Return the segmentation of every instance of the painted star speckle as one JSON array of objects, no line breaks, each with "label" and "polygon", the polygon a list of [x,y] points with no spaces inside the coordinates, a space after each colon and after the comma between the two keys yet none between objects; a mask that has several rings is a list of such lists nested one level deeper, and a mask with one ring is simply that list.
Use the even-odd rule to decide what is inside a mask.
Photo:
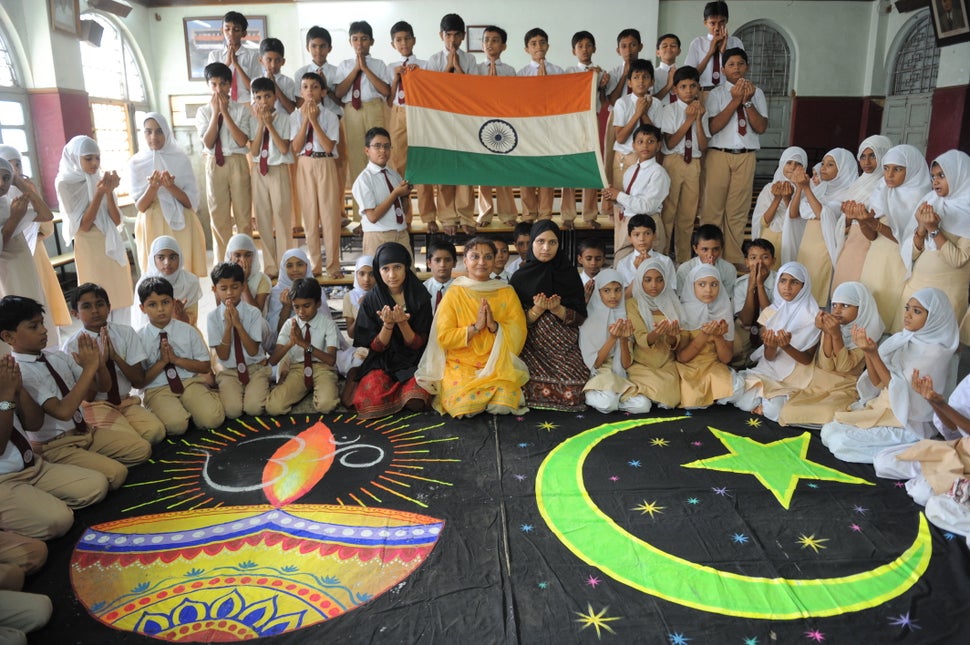
[{"label": "painted star speckle", "polygon": [[747,426],[755,428],[759,428],[762,424],[762,422],[760,419],[752,417],[747,420],[746,423]]},{"label": "painted star speckle", "polygon": [[584,583],[594,589],[600,584],[601,584],[602,580],[590,574],[584,582]]},{"label": "painted star speckle", "polygon": [[686,500],[686,504],[687,503],[691,505],[696,505],[700,504],[700,500],[695,497],[691,497]]},{"label": "painted star speckle", "polygon": [[532,444],[526,442],[522,442],[516,445],[518,446],[516,447],[523,448],[523,449],[528,447]]},{"label": "painted star speckle", "polygon": [[732,542],[736,544],[745,544],[751,539],[747,535],[740,533],[734,533],[731,537]]},{"label": "painted star speckle", "polygon": [[861,532],[861,528],[858,524],[854,523],[849,525],[849,528],[854,532]]},{"label": "painted star speckle", "polygon": [[701,447],[703,444],[703,442],[698,440],[696,440],[691,442],[691,445],[695,447]]},{"label": "painted star speckle", "polygon": [[544,590],[548,588],[548,582],[543,581],[538,583],[537,582],[537,587],[542,590]]},{"label": "painted star speckle", "polygon": [[674,632],[667,635],[671,645],[687,645],[690,639],[685,636],[679,632]]},{"label": "painted star speckle", "polygon": [[869,509],[860,505],[854,505],[852,510],[856,513],[864,515],[867,514]]},{"label": "painted star speckle", "polygon": [[520,526],[520,530],[525,533],[529,533],[533,531],[534,530],[534,526],[530,524],[523,524],[521,525]]},{"label": "painted star speckle", "polygon": [[816,629],[805,632],[804,635],[807,639],[812,640],[817,643],[825,641],[825,635],[821,632]]},{"label": "painted star speckle", "polygon": [[641,504],[630,510],[639,511],[643,514],[649,514],[653,519],[655,513],[661,513],[667,507],[658,506],[656,501],[650,502],[644,500]]},{"label": "painted star speckle", "polygon": [[613,475],[609,477],[609,479],[610,481],[615,482],[619,481],[619,476],[615,475]]},{"label": "painted star speckle", "polygon": [[635,468],[640,468],[642,464],[640,460],[632,460],[628,462],[628,466]]},{"label": "painted star speckle", "polygon": [[574,621],[582,624],[581,631],[591,626],[595,629],[598,639],[601,639],[601,629],[615,635],[616,632],[607,624],[612,621],[620,620],[620,617],[610,617],[605,615],[609,608],[605,607],[597,613],[595,613],[590,603],[587,603],[587,611],[585,614],[581,612],[574,612],[579,618]]},{"label": "painted star speckle", "polygon": [[898,616],[889,618],[889,624],[892,626],[907,628],[912,631],[920,629],[922,627],[918,625],[915,620],[911,618],[909,612]]},{"label": "painted star speckle", "polygon": [[661,437],[657,437],[652,439],[650,443],[654,446],[659,447],[667,447],[670,442],[666,439]]},{"label": "painted star speckle", "polygon": [[955,538],[955,534],[954,534],[950,532],[945,532],[943,535],[944,539],[949,542],[950,541],[951,541]]},{"label": "painted star speckle", "polygon": [[547,430],[545,431],[550,431],[557,428],[559,426],[549,421],[545,421],[537,424],[537,428]]},{"label": "painted star speckle", "polygon": [[714,494],[720,496],[727,496],[729,490],[725,487],[712,487],[711,489]]},{"label": "painted star speckle", "polygon": [[518,481],[524,481],[527,477],[526,475],[522,474],[514,474],[513,477]]},{"label": "painted star speckle", "polygon": [[522,416],[517,416],[515,420],[520,422],[524,420],[524,417]]},{"label": "painted star speckle", "polygon": [[581,419],[585,418],[585,415],[581,414],[576,414],[574,418]]},{"label": "painted star speckle", "polygon": [[894,482],[894,486],[898,488],[904,488],[905,486],[905,482],[903,481],[896,481],[898,482]]},{"label": "painted star speckle", "polygon": [[757,637],[748,637],[744,639],[744,645],[759,645]]},{"label": "painted star speckle", "polygon": [[818,484],[813,482],[811,482],[806,485],[810,488],[815,489],[819,488],[818,487]]},{"label": "painted star speckle", "polygon": [[828,548],[822,544],[830,539],[826,538],[816,538],[813,533],[810,537],[803,534],[798,537],[798,543],[801,544],[802,548],[811,548],[817,553],[819,553],[820,549]]}]

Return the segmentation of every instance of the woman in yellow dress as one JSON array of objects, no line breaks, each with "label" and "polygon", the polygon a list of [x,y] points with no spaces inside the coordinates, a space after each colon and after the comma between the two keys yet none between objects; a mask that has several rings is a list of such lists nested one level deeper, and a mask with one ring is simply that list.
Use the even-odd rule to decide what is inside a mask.
[{"label": "woman in yellow dress", "polygon": [[426,390],[435,395],[434,406],[439,412],[458,418],[472,416],[484,411],[493,414],[521,414],[527,411],[522,387],[529,379],[528,369],[518,356],[524,346],[527,332],[525,315],[514,289],[500,280],[491,279],[496,249],[493,241],[477,236],[466,243],[464,260],[468,276],[456,278],[438,306],[427,347],[416,374],[417,381]]}]

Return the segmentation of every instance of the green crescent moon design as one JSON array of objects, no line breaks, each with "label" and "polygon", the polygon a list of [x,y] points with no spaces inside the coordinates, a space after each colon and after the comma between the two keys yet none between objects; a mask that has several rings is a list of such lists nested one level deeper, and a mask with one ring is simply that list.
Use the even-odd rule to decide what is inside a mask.
[{"label": "green crescent moon design", "polygon": [[912,545],[893,561],[874,569],[843,577],[812,579],[767,578],[744,576],[692,562],[663,551],[625,531],[595,505],[585,488],[582,471],[587,456],[603,439],[638,426],[674,421],[678,418],[628,420],[601,425],[568,439],[554,449],[542,463],[537,477],[536,494],[539,510],[550,529],[577,557],[615,579],[638,590],[684,606],[720,614],[759,619],[789,619],[830,616],[857,611],[879,605],[909,589],[927,569],[932,553],[931,536],[925,516],[920,512],[918,533]]}]

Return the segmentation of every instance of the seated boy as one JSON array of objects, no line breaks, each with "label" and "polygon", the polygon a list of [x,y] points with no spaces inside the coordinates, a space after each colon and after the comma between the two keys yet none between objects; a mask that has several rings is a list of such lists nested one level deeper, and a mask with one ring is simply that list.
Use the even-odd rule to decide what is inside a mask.
[{"label": "seated boy", "polygon": [[525,260],[531,244],[531,233],[532,223],[528,222],[520,222],[514,227],[513,234],[513,243],[517,252],[517,256],[506,264],[506,271],[511,276]]},{"label": "seated boy", "polygon": [[498,238],[492,238],[493,243],[495,244],[496,250],[491,278],[501,280],[506,283],[509,283],[510,276],[505,268],[510,256],[508,244],[506,240]]},{"label": "seated boy", "polygon": [[111,308],[108,293],[101,287],[92,283],[84,283],[78,287],[72,300],[72,314],[82,323],[82,328],[63,344],[62,351],[72,355],[78,351],[78,340],[83,334],[100,343],[102,360],[97,376],[98,392],[93,401],[82,405],[87,416],[89,410],[97,417],[106,418],[118,411],[142,438],[154,445],[166,437],[165,428],[161,421],[144,407],[139,397],[132,394],[132,388],[142,388],[145,384],[145,377],[141,362],[147,358],[147,353],[137,332],[129,326],[108,321]]},{"label": "seated boy", "polygon": [[764,309],[771,305],[776,273],[772,268],[775,260],[775,246],[768,240],[758,238],[753,240],[747,240],[741,245],[746,258],[748,273],[736,279],[733,298],[735,317],[735,356],[734,365],[745,366],[753,350],[760,346],[759,330],[755,323]]},{"label": "seated boy", "polygon": [[277,344],[269,363],[276,366],[284,357],[289,358],[289,370],[283,380],[273,389],[266,402],[266,413],[273,416],[287,414],[309,391],[313,391],[313,408],[320,413],[327,413],[333,410],[339,402],[335,366],[339,332],[332,318],[320,312],[322,291],[317,280],[306,278],[294,281],[290,293],[293,311],[297,315],[284,322],[277,339]]},{"label": "seated boy", "polygon": [[584,285],[585,296],[587,304],[595,288],[595,283],[592,279],[602,270],[605,260],[605,245],[602,240],[586,238],[579,243],[577,260],[582,270],[580,274],[581,279]]},{"label": "seated boy", "polygon": [[245,278],[242,267],[232,263],[220,263],[211,270],[212,289],[218,306],[207,315],[207,332],[210,348],[214,349],[218,363],[222,368],[216,375],[220,399],[227,418],[234,419],[242,415],[257,416],[264,412],[265,402],[269,392],[270,369],[266,364],[266,357],[261,345],[265,322],[259,309],[242,301],[241,295]]},{"label": "seated boy", "polygon": [[[45,540],[63,536],[73,525],[73,508],[82,508],[101,501],[108,492],[108,481],[100,472],[66,464],[50,463],[34,453],[27,435],[23,430],[18,414],[29,424],[42,423],[43,413],[23,387],[21,372],[13,356],[0,357],[0,530],[0,537],[10,537],[0,541],[0,562],[10,562],[16,559],[32,560],[31,538]],[[27,538],[20,538],[6,531],[13,531]]]},{"label": "seated boy", "polygon": [[408,248],[412,248],[408,230],[411,220],[410,184],[393,169],[388,167],[392,144],[387,130],[381,127],[373,127],[366,132],[364,143],[368,164],[354,182],[352,189],[353,196],[362,216],[361,225],[363,232],[363,255],[373,256],[380,245],[386,242],[397,242]]},{"label": "seated boy", "polygon": [[679,294],[679,285],[684,285],[691,270],[699,264],[704,263],[716,266],[721,276],[721,283],[729,296],[733,298],[737,275],[737,271],[734,265],[722,258],[724,239],[724,235],[720,228],[711,224],[706,224],[697,228],[692,235],[691,244],[695,257],[681,265],[677,270],[677,285],[674,285]]},{"label": "seated boy", "polygon": [[453,279],[452,273],[457,261],[457,251],[455,245],[442,239],[431,244],[429,248],[429,266],[432,276],[423,283],[431,296],[433,312],[435,312],[447,288],[451,286]]},{"label": "seated boy", "polygon": [[149,324],[138,331],[148,356],[142,364],[146,371],[145,404],[163,423],[169,436],[182,435],[187,431],[190,419],[200,428],[216,428],[224,422],[225,414],[219,395],[208,388],[203,375],[208,374],[211,368],[209,353],[198,329],[172,317],[174,296],[171,284],[163,278],[152,277],[145,280],[137,287],[141,311],[147,316]]},{"label": "seated boy", "polygon": [[21,369],[24,390],[42,409],[44,416],[40,424],[28,423],[27,428],[39,428],[28,432],[33,452],[41,455],[49,462],[74,465],[98,471],[106,477],[112,489],[118,488],[127,478],[127,466],[141,463],[151,456],[151,445],[139,436],[121,415],[110,421],[99,422],[94,418],[85,419],[80,407],[95,387],[97,373],[101,366],[101,354],[96,341],[86,335],[78,339],[78,349],[73,359],[59,350],[44,350],[47,342],[47,332],[43,323],[43,307],[32,299],[6,295],[0,302],[0,338],[11,346],[13,355]]},{"label": "seated boy", "polygon": [[[616,270],[624,277],[625,297],[632,298],[632,286],[638,268],[646,258],[657,258],[667,266],[669,276],[675,273],[675,266],[670,258],[653,250],[657,229],[656,223],[653,217],[643,214],[637,214],[628,220],[628,234],[632,247],[633,252],[628,254],[616,263]],[[676,282],[669,287],[676,288]]]}]

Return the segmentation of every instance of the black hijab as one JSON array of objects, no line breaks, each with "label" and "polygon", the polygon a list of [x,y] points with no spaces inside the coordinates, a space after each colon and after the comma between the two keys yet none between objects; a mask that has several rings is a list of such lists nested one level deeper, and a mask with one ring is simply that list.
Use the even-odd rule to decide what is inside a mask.
[{"label": "black hijab", "polygon": [[[577,270],[565,253],[561,243],[562,239],[559,227],[551,220],[540,220],[533,224],[530,234],[530,244],[526,259],[513,274],[510,283],[515,290],[524,308],[532,308],[534,295],[543,292],[546,296],[559,295],[564,306],[575,311],[585,319],[587,312],[583,285]],[[550,260],[545,262],[537,260],[533,252],[533,244],[537,237],[547,231],[552,231],[560,242],[556,255]]]},{"label": "black hijab", "polygon": [[358,347],[369,347],[381,330],[383,322],[377,313],[385,306],[393,307],[397,305],[380,273],[380,266],[399,262],[407,268],[403,290],[406,311],[410,316],[409,322],[412,330],[424,340],[420,348],[414,349],[407,346],[399,329],[395,325],[388,348],[382,352],[370,352],[360,368],[360,377],[375,369],[383,370],[400,382],[406,381],[414,374],[428,339],[433,316],[430,295],[420,280],[409,268],[412,262],[411,254],[402,244],[390,241],[379,246],[373,257],[373,271],[376,284],[361,300],[355,330],[354,345]]}]

